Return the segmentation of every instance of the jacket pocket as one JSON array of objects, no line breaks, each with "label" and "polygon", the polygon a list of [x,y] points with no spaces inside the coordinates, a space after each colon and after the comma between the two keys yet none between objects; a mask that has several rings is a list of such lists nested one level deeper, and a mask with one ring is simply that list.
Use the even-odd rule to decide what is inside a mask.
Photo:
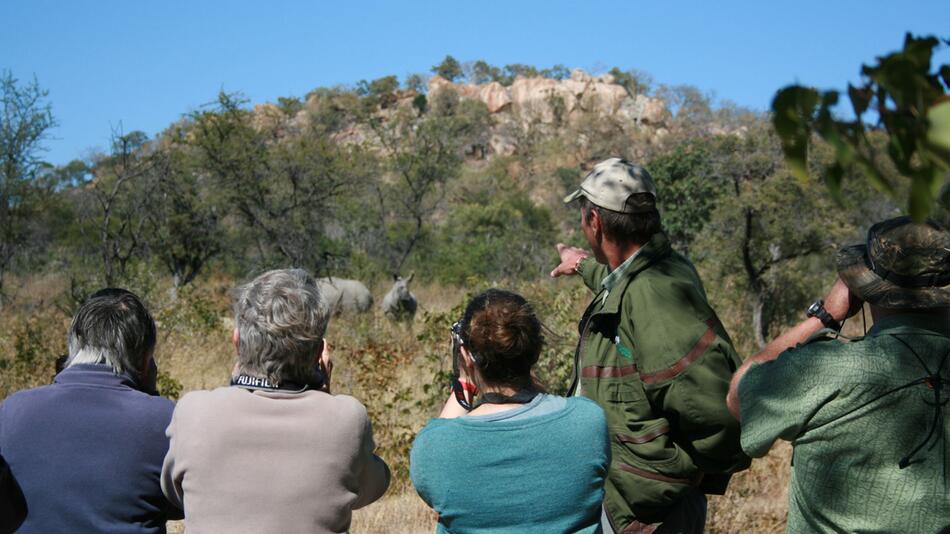
[{"label": "jacket pocket", "polygon": [[665,419],[655,419],[633,432],[626,426],[610,428],[611,438],[612,462],[609,476],[611,484],[619,496],[629,507],[636,518],[645,522],[661,521],[673,505],[701,482],[702,474],[695,467],[687,454],[673,443],[669,435],[669,425]]},{"label": "jacket pocket", "polygon": [[614,455],[633,467],[641,468],[656,472],[670,479],[690,481],[699,470],[685,451],[675,443],[670,434],[670,426],[666,418],[657,418],[651,421],[631,423],[620,427],[610,428]]},{"label": "jacket pocket", "polygon": [[608,402],[617,403],[631,403],[648,402],[643,389],[638,384],[634,384],[623,382],[604,382],[605,397]]},{"label": "jacket pocket", "polygon": [[608,428],[624,428],[633,422],[652,419],[652,410],[643,390],[639,383],[632,383],[619,380],[601,380],[595,385],[598,389],[597,398],[602,399],[601,404],[607,418]]}]

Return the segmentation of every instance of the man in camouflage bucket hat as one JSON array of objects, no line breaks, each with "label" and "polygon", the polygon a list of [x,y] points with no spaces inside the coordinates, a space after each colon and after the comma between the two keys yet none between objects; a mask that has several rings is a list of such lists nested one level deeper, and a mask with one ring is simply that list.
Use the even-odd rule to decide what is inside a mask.
[{"label": "man in camouflage bucket hat", "polygon": [[901,217],[876,224],[869,230],[867,244],[848,247],[839,252],[837,264],[839,273],[850,289],[865,302],[883,308],[903,308],[918,309],[945,308],[950,306],[950,239],[946,230],[935,223],[919,225],[911,224],[908,217]]},{"label": "man in camouflage bucket hat", "polygon": [[662,228],[656,205],[656,188],[647,170],[618,158],[612,158],[597,164],[565,202],[580,201],[581,228],[593,252],[557,244],[561,262],[550,275],[579,275],[595,295],[581,322],[571,394],[593,398],[606,412],[612,448],[612,459],[606,483],[602,526],[606,533],[702,533],[706,514],[706,494],[723,494],[732,472],[748,467],[749,461],[740,448],[738,423],[728,413],[724,399],[732,374],[741,362],[707,298],[698,274],[688,259],[673,251]]},{"label": "man in camouflage bucket hat", "polygon": [[[914,224],[907,216],[878,223],[869,230],[866,244],[841,249],[836,260],[840,276],[825,299],[816,301],[806,312],[807,319],[776,339],[740,367],[730,387],[728,402],[730,411],[741,420],[743,449],[751,456],[764,456],[778,438],[792,442],[794,451],[789,498],[788,532],[947,532],[950,527],[950,453],[946,406],[950,391],[950,233],[936,223]],[[865,337],[844,344],[820,333],[840,330],[840,322],[859,311],[866,301],[875,323]]]}]

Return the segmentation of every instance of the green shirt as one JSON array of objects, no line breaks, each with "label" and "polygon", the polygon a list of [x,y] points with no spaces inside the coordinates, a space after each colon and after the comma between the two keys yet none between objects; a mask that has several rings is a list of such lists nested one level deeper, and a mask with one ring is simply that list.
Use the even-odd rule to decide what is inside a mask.
[{"label": "green shirt", "polygon": [[[935,425],[935,390],[922,380],[930,372],[940,370],[943,380],[950,380],[950,319],[944,317],[909,315],[887,317],[877,322],[865,338],[848,344],[822,339],[786,351],[775,360],[752,367],[739,384],[743,449],[751,456],[763,456],[778,438],[793,442],[794,449],[789,498],[788,532],[893,532],[934,533],[950,527],[950,481],[947,474],[950,449],[950,422],[944,407],[942,421],[924,447],[911,457],[911,465],[901,470],[898,463],[913,452]],[[943,386],[942,404],[950,392]]]},{"label": "green shirt", "polygon": [[605,276],[601,282],[601,287],[603,290],[602,302],[606,302],[610,292],[617,284],[623,280],[629,270],[634,266],[637,257],[641,249],[639,249],[635,252],[614,270]]}]

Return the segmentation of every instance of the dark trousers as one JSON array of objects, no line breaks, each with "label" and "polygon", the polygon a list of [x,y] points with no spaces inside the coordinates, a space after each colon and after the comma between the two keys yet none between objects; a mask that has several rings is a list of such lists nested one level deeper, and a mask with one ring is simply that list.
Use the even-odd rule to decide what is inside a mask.
[{"label": "dark trousers", "polygon": [[698,491],[693,491],[685,496],[660,523],[647,524],[636,521],[628,526],[621,532],[614,531],[607,518],[606,511],[602,511],[602,517],[601,521],[604,534],[702,534],[705,525],[707,509],[707,500],[705,495]]},{"label": "dark trousers", "polygon": [[23,494],[2,457],[0,457],[0,533],[10,533],[15,531],[22,523],[26,515],[27,509]]}]

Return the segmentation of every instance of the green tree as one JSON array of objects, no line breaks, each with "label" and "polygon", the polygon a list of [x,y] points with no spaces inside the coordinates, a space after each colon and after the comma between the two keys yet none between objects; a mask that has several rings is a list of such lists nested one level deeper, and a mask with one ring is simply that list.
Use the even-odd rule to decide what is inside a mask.
[{"label": "green tree", "polygon": [[463,73],[461,64],[456,59],[450,55],[447,55],[440,64],[433,66],[431,70],[433,73],[451,82],[453,82],[462,77]]},{"label": "green tree", "polygon": [[493,66],[482,60],[478,60],[473,63],[471,67],[471,73],[469,78],[472,83],[479,84],[483,84],[495,81],[499,81],[501,77],[501,70],[497,67]]},{"label": "green tree", "polygon": [[360,81],[357,85],[357,94],[367,99],[371,100],[373,108],[377,106],[384,109],[389,107],[396,103],[399,86],[398,78],[395,76],[385,76],[369,82],[365,80]]},{"label": "green tree", "polygon": [[102,283],[109,288],[125,278],[130,262],[145,250],[144,227],[145,221],[144,212],[149,195],[142,184],[153,163],[141,150],[147,142],[147,136],[139,130],[124,134],[117,130],[112,134],[112,149],[109,155],[99,157],[93,167],[94,180],[85,192],[92,200],[86,205],[94,215],[91,219],[95,227],[101,264]]},{"label": "green tree", "polygon": [[657,96],[663,100],[674,116],[674,126],[686,130],[689,135],[699,134],[702,128],[712,123],[713,115],[712,96],[704,93],[695,86],[685,84],[673,86],[661,85],[657,91]]},{"label": "green tree", "polygon": [[458,176],[462,166],[465,147],[481,140],[487,130],[488,120],[487,110],[482,103],[473,101],[458,101],[457,94],[453,100],[451,91],[443,90],[433,96],[432,110],[421,117],[413,113],[401,112],[388,121],[372,120],[371,125],[384,148],[384,169],[393,176],[394,180],[380,180],[374,186],[375,196],[372,211],[376,216],[376,222],[364,221],[356,226],[359,235],[355,237],[374,253],[386,259],[390,272],[399,272],[410,256],[425,239],[431,226],[433,215],[445,200],[446,184]]},{"label": "green tree", "polygon": [[49,130],[56,125],[47,97],[48,93],[40,87],[36,80],[22,85],[10,72],[1,72],[0,77],[0,98],[3,108],[0,117],[0,295],[4,289],[4,278],[17,256],[29,239],[29,222],[35,213],[37,196],[42,190],[35,187],[35,181],[39,173],[48,166],[40,159]]},{"label": "green tree", "polygon": [[[214,106],[192,113],[184,131],[175,134],[176,141],[192,149],[196,155],[198,171],[207,174],[217,190],[221,191],[229,212],[237,214],[239,240],[244,242],[244,246],[236,244],[235,252],[240,256],[255,258],[254,262],[258,265],[267,263],[266,258],[271,254],[270,228],[268,219],[263,219],[254,208],[256,200],[264,196],[268,186],[267,157],[267,142],[251,125],[252,119],[251,113],[243,107],[244,101],[239,95],[222,93],[218,94],[218,101]],[[321,98],[318,94],[309,98]]]},{"label": "green tree", "polygon": [[198,167],[196,160],[184,147],[166,141],[164,146],[151,155],[154,164],[147,176],[150,201],[144,212],[146,220],[146,240],[150,250],[161,262],[172,277],[174,296],[179,288],[192,282],[200,273],[208,262],[223,250],[227,238],[221,221],[227,211],[209,176]]},{"label": "green tree", "polygon": [[408,75],[404,81],[404,87],[408,90],[414,91],[418,93],[425,93],[427,88],[427,82],[426,77],[422,74],[415,73]]},{"label": "green tree", "polygon": [[567,67],[562,64],[558,64],[548,68],[540,70],[540,75],[544,77],[553,79],[558,80],[562,80],[566,79],[570,77],[570,71]]},{"label": "green tree", "polygon": [[309,93],[307,99],[307,115],[309,127],[305,133],[309,135],[328,136],[339,132],[352,125],[360,115],[365,114],[367,106],[363,104],[361,97],[354,92],[339,88],[328,89],[320,88]]},{"label": "green tree", "polygon": [[[851,189],[846,208],[835,206],[829,197],[814,187],[814,182],[801,182],[793,178],[783,163],[779,143],[772,131],[762,123],[742,136],[734,135],[719,136],[707,145],[709,157],[707,169],[714,183],[714,199],[708,219],[692,242],[691,255],[708,276],[706,281],[714,296],[749,319],[741,322],[752,326],[747,337],[760,347],[775,334],[775,327],[797,317],[831,273],[834,247],[857,237],[859,228],[868,218],[868,190]],[[693,207],[685,203],[679,209],[685,212]],[[734,309],[740,301],[744,308]]]},{"label": "green tree", "polygon": [[662,213],[663,225],[674,246],[685,254],[689,254],[693,242],[709,220],[712,210],[715,206],[718,196],[724,192],[725,186],[723,178],[715,172],[712,153],[720,142],[697,138],[675,146],[672,150],[657,157],[650,161],[647,167],[662,194],[659,197],[659,207]]},{"label": "green tree", "polygon": [[640,94],[649,95],[652,89],[653,78],[647,73],[633,69],[624,71],[617,67],[613,67],[608,73],[614,77],[615,83],[624,87],[632,98]]},{"label": "green tree", "polygon": [[524,64],[507,64],[504,68],[499,80],[502,85],[511,85],[518,76],[529,77],[535,77],[540,75],[540,74],[537,68],[533,66]]},{"label": "green tree", "polygon": [[[898,191],[882,169],[883,155],[910,182],[908,212],[918,220],[923,220],[940,201],[944,209],[950,209],[950,189],[946,185],[950,179],[950,101],[946,92],[950,82],[950,65],[931,66],[933,53],[940,43],[935,37],[918,38],[907,33],[902,50],[878,58],[876,65],[862,65],[862,83],[857,86],[848,85],[847,95],[854,116],[852,120],[843,119],[834,113],[840,98],[839,91],[822,91],[797,85],[784,88],[777,93],[773,102],[773,123],[790,169],[795,176],[804,179],[810,174],[807,162],[811,134],[815,133],[834,148],[834,158],[821,171],[833,196],[840,201],[842,181],[848,168],[857,168],[878,189],[892,196]],[[876,150],[868,135],[870,128],[863,117],[876,114],[877,123],[888,135],[887,151]]]},{"label": "green tree", "polygon": [[278,101],[277,106],[286,116],[291,117],[295,116],[300,111],[303,109],[303,104],[298,98],[292,97],[278,97]]},{"label": "green tree", "polygon": [[357,147],[339,147],[327,134],[326,125],[312,122],[310,131],[277,142],[255,129],[251,112],[243,107],[243,102],[239,97],[222,93],[216,106],[193,114],[189,131],[182,137],[196,150],[201,172],[206,173],[212,185],[224,194],[222,201],[237,216],[241,224],[240,237],[246,249],[237,252],[256,257],[257,265],[267,267],[279,264],[306,267],[319,272],[325,264],[326,224],[331,218],[334,201],[346,191],[361,184],[366,178],[363,154]]},{"label": "green tree", "polygon": [[436,278],[449,283],[463,284],[472,280],[509,279],[537,279],[549,270],[550,256],[550,244],[556,238],[549,210],[534,205],[525,193],[512,187],[500,187],[482,192],[454,205],[445,223],[439,228],[437,247],[429,263]]},{"label": "green tree", "polygon": [[30,189],[31,216],[27,224],[26,234],[30,237],[18,248],[15,268],[17,272],[36,272],[51,265],[56,265],[61,259],[60,253],[74,244],[79,244],[81,240],[73,242],[71,238],[75,237],[78,217],[72,209],[68,198],[76,186],[86,183],[91,176],[90,170],[85,162],[76,160],[60,167],[44,166],[33,180]]}]

